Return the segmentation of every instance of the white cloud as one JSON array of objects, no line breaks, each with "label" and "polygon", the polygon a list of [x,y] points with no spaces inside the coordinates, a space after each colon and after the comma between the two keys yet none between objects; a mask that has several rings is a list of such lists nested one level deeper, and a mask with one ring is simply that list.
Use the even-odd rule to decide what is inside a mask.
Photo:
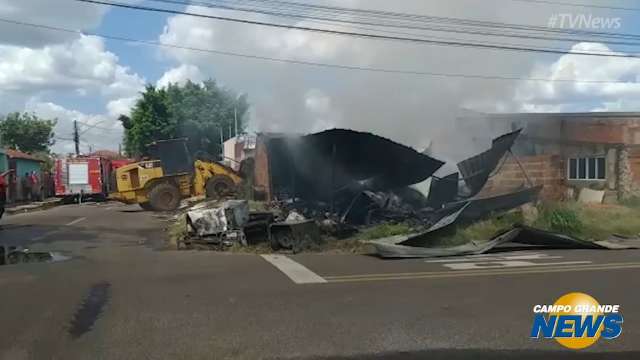
[{"label": "white cloud", "polygon": [[121,115],[125,115],[129,116],[132,109],[139,97],[137,96],[133,96],[135,97],[121,98],[111,101],[107,103],[107,111],[110,116],[114,117],[118,117]]},{"label": "white cloud", "polygon": [[157,81],[157,87],[163,87],[168,86],[170,83],[183,85],[185,83],[189,80],[195,83],[199,83],[206,79],[197,66],[188,64],[183,64],[179,66],[171,69],[164,73],[162,77]]},{"label": "white cloud", "polygon": [[[80,30],[88,30],[97,27],[108,8],[93,4],[85,4],[73,1],[31,0],[0,0],[0,18],[10,19],[14,21],[20,21],[44,25],[63,26],[68,28]],[[4,22],[0,22],[0,43],[11,44],[19,46],[38,47],[55,43],[61,43],[77,38],[76,34],[14,24]]]},{"label": "white cloud", "polygon": [[[247,93],[251,104],[251,127],[257,130],[307,132],[335,126],[372,131],[405,143],[419,145],[434,139],[434,148],[438,148],[449,132],[459,133],[452,125],[459,106],[469,104],[506,111],[521,110],[549,111],[584,108],[597,109],[632,109],[637,98],[638,60],[593,58],[568,55],[547,63],[540,63],[540,57],[530,54],[462,48],[441,47],[401,42],[381,41],[217,21],[181,15],[169,17],[159,39],[163,44],[228,51],[270,57],[336,64],[447,73],[592,79],[623,79],[632,83],[619,85],[515,82],[406,75],[332,69],[218,55],[175,48],[161,48],[164,59],[176,62],[156,83],[161,87],[170,82],[199,81],[210,77],[242,93]],[[102,120],[118,131],[115,117],[122,113],[126,114],[143,88],[145,79],[121,64],[117,56],[106,49],[103,41],[95,37],[25,28],[0,23],[0,109],[8,109],[32,99],[27,108],[60,117],[66,124],[59,129],[62,134],[68,132],[68,119],[81,119],[88,122]],[[328,0],[327,4],[400,12],[544,26],[555,8],[517,2],[460,0],[453,2],[366,0]],[[0,17],[81,29],[96,28],[107,8],[68,0],[51,7],[51,0],[0,0]],[[87,114],[57,105],[44,94],[72,94],[88,99],[97,99],[106,105],[105,114]],[[279,18],[278,22],[315,27],[329,27],[323,24]],[[225,15],[230,12],[187,6],[188,11]],[[518,45],[567,46],[550,42],[518,41]],[[274,21],[271,16],[243,14],[243,18]],[[603,49],[600,44],[578,44],[584,49],[594,50]],[[457,34],[457,38],[487,41],[487,37],[476,37]],[[427,36],[454,37],[450,34],[426,32]],[[464,148],[458,144],[447,142],[445,146]],[[111,148],[118,140],[108,138]],[[339,30],[355,30],[341,26]]]},{"label": "white cloud", "polygon": [[118,64],[118,57],[114,54],[105,50],[103,40],[92,36],[81,36],[70,42],[62,44],[49,45],[39,48],[32,48],[10,45],[0,45],[0,91],[8,91],[21,92],[32,94],[39,91],[53,90],[58,91],[77,91],[95,93],[111,98],[130,97],[142,89],[145,80],[127,68]]},{"label": "white cloud", "polygon": [[74,143],[68,139],[72,138],[74,121],[78,122],[81,135],[81,151],[88,152],[90,145],[93,150],[104,149],[117,150],[123,134],[123,129],[121,125],[114,117],[103,114],[86,114],[76,110],[72,110],[50,102],[29,102],[26,106],[25,110],[34,113],[40,117],[48,119],[57,119],[57,124],[54,131],[57,138],[56,143],[53,147],[53,151],[60,153],[66,153],[73,152],[74,148]]},{"label": "white cloud", "polygon": [[[58,118],[58,123],[54,131],[58,137],[70,139],[73,131],[73,120],[78,121],[82,132],[82,150],[86,152],[90,144],[94,149],[105,148],[115,150],[121,141],[122,129],[116,118],[121,114],[128,114],[146,80],[125,66],[121,65],[117,56],[106,49],[103,39],[92,36],[75,35],[75,38],[41,46],[29,46],[10,44],[0,44],[0,104],[5,111],[25,110],[34,112],[44,118]],[[68,96],[90,102],[99,107],[101,103],[107,104],[104,113],[87,114],[76,110],[63,107],[49,100],[54,99],[59,95]],[[73,150],[73,143],[67,140],[58,139],[52,150],[65,153]]]},{"label": "white cloud", "polygon": [[[457,133],[453,121],[461,104],[472,102],[491,104],[506,103],[512,99],[517,82],[512,82],[393,74],[314,67],[197,52],[174,48],[163,48],[161,53],[179,65],[194,65],[205,75],[248,95],[252,107],[250,127],[260,131],[309,132],[335,126],[375,132],[384,136],[416,146],[435,138],[435,146],[464,148],[458,144],[439,142],[449,132]],[[336,64],[433,72],[506,75],[518,76],[527,73],[536,60],[531,54],[423,45],[414,43],[383,41],[217,21],[181,15],[169,17],[159,40],[164,44],[235,52],[260,56]],[[353,0],[348,3],[336,0],[326,3],[342,6],[412,13],[538,25],[545,25],[551,13],[542,7],[516,3],[493,2],[491,6],[476,1],[436,2],[413,1],[395,2],[383,0]],[[278,18],[278,22],[314,27],[331,27],[325,24]],[[226,11],[187,7],[188,11],[228,16]],[[275,21],[271,16],[242,14],[249,19]],[[444,33],[425,33],[434,36],[451,36]],[[486,37],[467,37],[486,42]],[[339,27],[338,30],[357,31],[352,28]],[[529,42],[517,40],[525,47]],[[466,36],[455,34],[459,39]]]},{"label": "white cloud", "polygon": [[[528,76],[538,78],[607,81],[621,81],[625,83],[546,82],[524,82],[516,90],[514,101],[519,111],[530,112],[585,111],[638,111],[640,102],[640,60],[631,58],[607,57],[592,57],[576,55],[563,55],[553,63],[546,65],[538,65]],[[612,52],[607,46],[599,43],[579,43],[572,47],[572,51],[587,51]]]}]

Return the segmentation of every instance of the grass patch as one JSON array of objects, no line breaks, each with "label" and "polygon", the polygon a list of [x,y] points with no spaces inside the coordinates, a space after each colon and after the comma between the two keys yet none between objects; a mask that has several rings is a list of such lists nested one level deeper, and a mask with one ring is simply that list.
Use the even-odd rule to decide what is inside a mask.
[{"label": "grass patch", "polygon": [[563,203],[550,203],[538,206],[540,214],[538,218],[533,224],[534,227],[549,231],[561,233],[567,235],[578,237],[582,236],[585,230],[583,215],[577,203],[569,202]]},{"label": "grass patch", "polygon": [[606,239],[614,234],[632,237],[636,237],[640,235],[640,207],[636,208],[621,206],[608,206],[604,207],[596,206],[588,206],[580,209],[580,216],[582,220],[584,228],[582,234],[585,239],[602,240]]},{"label": "grass patch", "polygon": [[571,202],[548,204],[540,207],[540,216],[533,226],[541,229],[560,233],[588,240],[604,240],[615,234],[631,237],[636,237],[640,235],[640,206],[636,207],[617,205],[604,205],[598,204],[590,205]]},{"label": "grass patch", "polygon": [[239,243],[235,243],[230,247],[224,247],[225,250],[233,253],[237,253],[260,254],[267,254],[275,252],[271,248],[269,242],[260,242],[262,243],[247,245],[245,246]]},{"label": "grass patch", "polygon": [[627,207],[632,208],[640,208],[640,196],[632,196],[632,197],[620,201],[620,204]]},{"label": "grass patch", "polygon": [[[536,207],[536,216],[532,218],[517,210],[491,216],[487,219],[455,227],[451,233],[431,241],[429,246],[454,246],[474,241],[486,241],[518,224],[522,224],[587,240],[604,240],[615,234],[630,237],[640,237],[640,206],[604,205],[589,205],[572,202],[563,202],[559,203],[545,203]],[[369,253],[371,248],[367,241],[393,236],[410,234],[413,230],[408,223],[386,223],[367,228],[348,239],[327,239],[316,247],[304,251],[307,252],[327,252],[360,254]],[[186,215],[181,215],[167,227],[169,246],[173,248],[186,239]],[[260,254],[273,252],[267,242],[248,246],[235,245],[227,250],[231,252]]]},{"label": "grass patch", "polygon": [[455,228],[451,235],[442,237],[433,241],[433,246],[454,246],[464,244],[473,241],[486,241],[498,234],[510,229],[517,224],[522,224],[524,221],[522,214],[519,212],[509,212],[490,217],[484,220],[479,221],[466,225],[461,225]]},{"label": "grass patch", "polygon": [[354,238],[357,240],[370,240],[388,237],[398,235],[402,235],[410,233],[411,229],[409,225],[405,223],[384,223],[367,228],[359,232]]},{"label": "grass patch", "polygon": [[339,253],[344,254],[366,254],[372,252],[372,248],[370,244],[366,241],[361,239],[355,238],[349,238],[347,239],[328,239],[316,249],[312,249],[312,251],[319,252]]},{"label": "grass patch", "polygon": [[636,207],[613,205],[590,205],[571,202],[561,202],[559,203],[547,203],[537,206],[538,215],[536,219],[528,221],[524,218],[521,212],[517,211],[502,214],[469,224],[456,227],[453,232],[449,235],[433,240],[432,246],[455,246],[474,241],[486,241],[518,224],[524,224],[540,229],[592,241],[605,240],[615,234],[630,237],[640,237],[640,206]]},{"label": "grass patch", "polygon": [[178,218],[167,227],[167,231],[168,237],[169,247],[173,249],[178,249],[178,244],[182,242],[186,239],[187,235],[186,220],[186,215],[178,215]]}]

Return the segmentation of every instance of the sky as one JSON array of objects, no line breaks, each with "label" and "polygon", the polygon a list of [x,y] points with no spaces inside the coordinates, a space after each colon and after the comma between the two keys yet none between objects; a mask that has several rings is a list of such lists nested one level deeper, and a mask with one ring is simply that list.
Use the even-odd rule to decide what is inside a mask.
[{"label": "sky", "polygon": [[[508,112],[640,111],[640,59],[520,52],[432,45],[399,41],[379,40],[236,23],[177,14],[165,14],[82,3],[74,0],[0,0],[0,115],[20,110],[32,112],[44,118],[57,119],[55,153],[73,152],[72,121],[79,121],[81,132],[81,150],[118,149],[124,131],[116,118],[121,114],[128,114],[146,84],[165,86],[169,83],[199,82],[211,78],[226,87],[247,95],[250,103],[249,130],[307,133],[337,127],[373,132],[419,149],[431,144],[445,151],[462,147],[449,140],[456,133],[455,118],[470,111]],[[640,12],[597,7],[584,7],[516,0],[409,0],[397,1],[373,0],[308,0],[315,4],[537,26],[549,26],[550,17],[561,14],[594,16],[618,20],[620,27],[605,31],[640,35]],[[483,79],[403,74],[329,68],[244,58],[182,49],[172,45],[310,62],[425,72],[530,78],[610,81],[625,83],[594,83]],[[568,42],[491,37],[432,31],[423,35],[441,38],[551,47],[564,50],[633,53],[636,46],[583,42]],[[120,0],[130,3],[196,13],[347,31],[364,31],[344,24],[339,26],[305,20],[215,9],[192,5],[169,5],[149,0]],[[163,47],[105,39],[91,33],[162,43]],[[581,5],[629,7],[625,1],[581,0]],[[64,32],[4,22],[2,19],[82,31],[82,33]]]}]

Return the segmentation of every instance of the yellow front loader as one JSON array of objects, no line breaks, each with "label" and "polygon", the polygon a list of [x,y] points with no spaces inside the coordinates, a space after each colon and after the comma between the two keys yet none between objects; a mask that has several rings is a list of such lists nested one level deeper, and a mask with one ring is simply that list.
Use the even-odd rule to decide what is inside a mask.
[{"label": "yellow front loader", "polygon": [[136,203],[146,210],[161,211],[168,211],[176,209],[180,204],[181,199],[205,194],[207,198],[220,198],[233,195],[239,190],[242,179],[236,171],[222,164],[212,161],[197,160],[193,161],[187,149],[185,139],[168,140],[158,141],[150,145],[150,149],[155,159],[134,163],[118,168],[115,173],[117,190],[108,196],[112,199],[131,204]]}]

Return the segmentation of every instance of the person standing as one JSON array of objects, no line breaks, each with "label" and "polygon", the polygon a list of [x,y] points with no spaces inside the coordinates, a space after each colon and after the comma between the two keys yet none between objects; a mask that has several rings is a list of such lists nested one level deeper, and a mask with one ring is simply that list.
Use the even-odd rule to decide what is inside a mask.
[{"label": "person standing", "polygon": [[13,170],[9,170],[2,173],[0,173],[0,219],[1,219],[5,211],[6,200],[7,186],[8,182],[9,181],[5,180],[5,177],[10,174]]},{"label": "person standing", "polygon": [[30,175],[31,189],[31,200],[34,201],[39,201],[40,199],[39,195],[40,193],[40,184],[37,173],[36,171],[32,171]]},{"label": "person standing", "polygon": [[21,179],[22,200],[25,201],[29,201],[31,196],[31,184],[30,173],[28,172],[27,171]]}]

